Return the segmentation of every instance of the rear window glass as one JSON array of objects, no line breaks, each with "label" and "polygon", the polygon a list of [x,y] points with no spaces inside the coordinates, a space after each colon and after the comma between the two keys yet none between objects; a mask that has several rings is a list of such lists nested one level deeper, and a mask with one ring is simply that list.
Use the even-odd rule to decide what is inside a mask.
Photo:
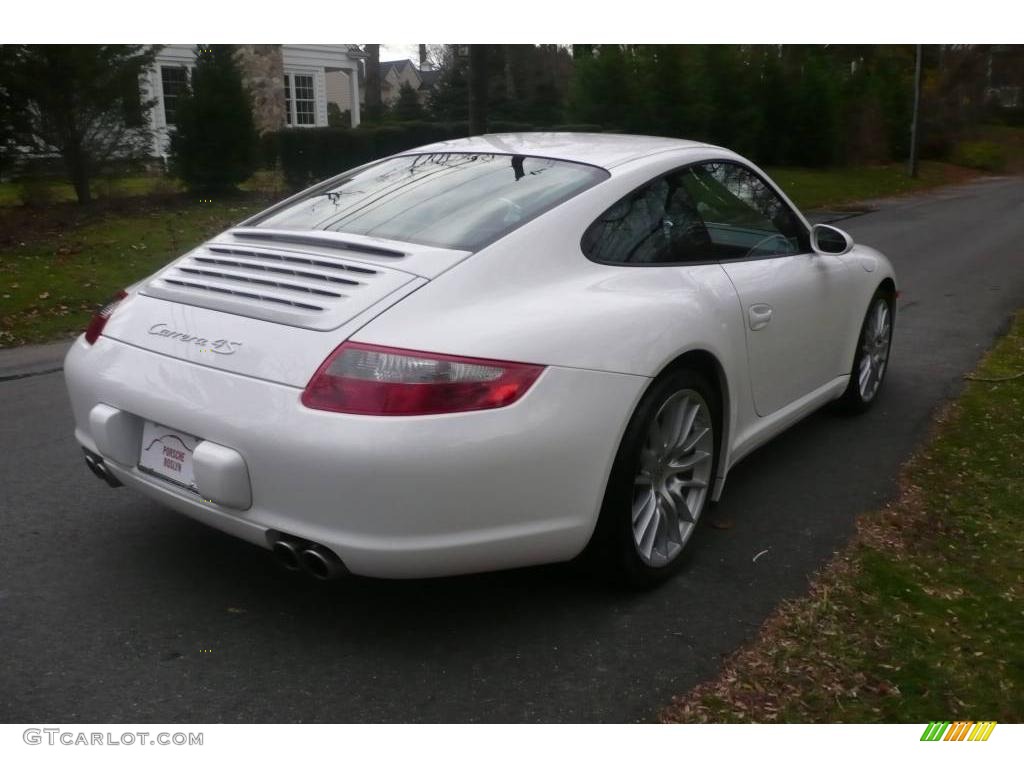
[{"label": "rear window glass", "polygon": [[258,218],[250,225],[267,228],[334,231],[455,249],[477,250],[608,177],[607,171],[585,164],[523,155],[454,153],[438,153],[393,158],[341,177],[325,187],[317,187],[286,207]]}]

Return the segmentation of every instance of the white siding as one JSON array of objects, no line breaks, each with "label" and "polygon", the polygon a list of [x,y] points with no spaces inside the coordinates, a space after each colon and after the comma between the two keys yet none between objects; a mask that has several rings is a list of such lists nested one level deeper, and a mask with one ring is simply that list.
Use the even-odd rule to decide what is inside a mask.
[{"label": "white siding", "polygon": [[169,149],[169,135],[165,118],[161,66],[179,67],[184,66],[194,66],[195,60],[194,47],[182,45],[165,45],[156,56],[153,70],[149,72],[142,85],[143,98],[154,98],[158,101],[149,115],[153,132],[153,152],[155,156],[166,156]]},{"label": "white siding", "polygon": [[326,72],[326,93],[328,102],[337,104],[341,110],[351,109],[351,93],[349,75],[348,71],[337,70]]},{"label": "white siding", "polygon": [[[351,93],[351,74],[358,65],[357,59],[349,56],[349,45],[282,45],[283,70],[287,74],[303,74],[312,75],[314,80],[315,112],[315,126],[327,126],[328,69],[345,70],[337,73],[332,72],[331,80],[343,83],[345,101],[337,101],[342,110],[352,109],[354,124],[358,124],[358,106],[354,108]],[[165,120],[160,66],[194,66],[195,60],[194,46],[180,45],[165,45],[157,56],[154,69],[144,77],[140,87],[144,98],[154,98],[158,101],[151,113],[151,123],[154,133],[153,151],[156,156],[166,155],[169,143],[168,130]]]}]

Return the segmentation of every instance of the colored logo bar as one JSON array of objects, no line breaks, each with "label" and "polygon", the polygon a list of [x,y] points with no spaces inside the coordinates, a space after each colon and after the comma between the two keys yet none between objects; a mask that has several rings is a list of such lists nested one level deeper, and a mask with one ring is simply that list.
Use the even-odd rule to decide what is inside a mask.
[{"label": "colored logo bar", "polygon": [[921,737],[920,741],[987,741],[997,723],[996,721],[932,721],[928,725]]}]

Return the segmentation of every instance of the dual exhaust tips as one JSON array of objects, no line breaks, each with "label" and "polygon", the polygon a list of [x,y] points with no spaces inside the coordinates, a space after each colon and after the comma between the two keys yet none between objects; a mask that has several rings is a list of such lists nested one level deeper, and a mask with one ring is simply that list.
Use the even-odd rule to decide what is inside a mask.
[{"label": "dual exhaust tips", "polygon": [[[272,531],[272,550],[277,560],[286,569],[292,571],[302,571],[319,580],[328,581],[348,575],[348,571],[341,559],[332,551],[323,545],[278,533]],[[112,487],[119,487],[123,484],[107,469],[103,457],[83,447],[85,462],[88,468],[94,475]]]},{"label": "dual exhaust tips", "polygon": [[272,546],[272,551],[279,563],[286,569],[292,571],[302,570],[314,578],[325,581],[337,579],[348,574],[348,571],[339,557],[322,545],[279,534]]},{"label": "dual exhaust tips", "polygon": [[112,488],[121,487],[122,483],[113,476],[107,468],[102,457],[99,455],[83,448],[87,468],[98,478],[102,480]]},{"label": "dual exhaust tips", "polygon": [[[336,579],[348,574],[348,570],[338,556],[325,546],[275,532],[273,534],[272,552],[283,567],[291,571],[304,571],[316,579],[326,581]],[[94,475],[112,487],[119,487],[123,484],[107,469],[103,457],[84,448],[86,466]]]}]

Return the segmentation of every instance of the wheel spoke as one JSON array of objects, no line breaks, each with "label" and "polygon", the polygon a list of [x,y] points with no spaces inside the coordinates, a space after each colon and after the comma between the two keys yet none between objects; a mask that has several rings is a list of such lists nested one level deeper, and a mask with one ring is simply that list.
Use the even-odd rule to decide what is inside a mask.
[{"label": "wheel spoke", "polygon": [[710,460],[711,454],[705,451],[695,451],[686,457],[670,462],[670,467],[674,474],[682,471],[692,469]]},{"label": "wheel spoke", "polygon": [[685,417],[685,402],[677,400],[668,406],[663,417],[663,432],[662,436],[664,449],[669,450],[677,443],[679,434]]},{"label": "wheel spoke", "polygon": [[705,427],[692,433],[681,448],[680,453],[688,453],[694,449],[711,431],[710,427]]},{"label": "wheel spoke", "polygon": [[667,412],[664,418],[666,428],[663,437],[666,451],[672,451],[681,443],[689,431],[699,406],[694,404],[691,408],[690,397],[684,396],[675,400],[666,408]]},{"label": "wheel spoke", "polygon": [[653,490],[636,499],[634,503],[633,512],[633,521],[634,527],[640,526],[641,532],[646,526],[657,505],[657,501]]},{"label": "wheel spoke", "polygon": [[660,555],[664,561],[668,561],[668,539],[670,530],[672,525],[671,520],[671,516],[664,507],[659,507],[657,530],[654,538],[653,551]]},{"label": "wheel spoke", "polygon": [[652,507],[652,512],[647,519],[642,531],[639,541],[640,550],[649,559],[652,554],[660,523],[660,505],[655,503]]},{"label": "wheel spoke", "polygon": [[687,503],[685,495],[681,492],[681,488],[677,487],[670,493],[675,501],[674,507],[675,515],[677,519],[677,526],[679,521],[690,523],[695,523],[695,518]]},{"label": "wheel spoke", "polygon": [[674,509],[676,505],[676,500],[669,491],[667,486],[661,486],[656,491],[658,498],[658,505],[660,509],[674,512]]},{"label": "wheel spoke", "polygon": [[872,364],[870,356],[864,356],[862,359],[860,375],[859,376],[859,385],[862,396],[865,394],[867,384],[872,372]]},{"label": "wheel spoke", "polygon": [[[685,418],[676,440],[675,445],[684,445],[687,441],[687,439],[693,430],[694,424],[700,411],[700,405],[695,403],[687,410]],[[685,402],[689,403],[689,399]]]},{"label": "wheel spoke", "polygon": [[680,521],[678,518],[669,522],[667,533],[667,538],[668,542],[682,548],[684,543],[683,541]]}]

